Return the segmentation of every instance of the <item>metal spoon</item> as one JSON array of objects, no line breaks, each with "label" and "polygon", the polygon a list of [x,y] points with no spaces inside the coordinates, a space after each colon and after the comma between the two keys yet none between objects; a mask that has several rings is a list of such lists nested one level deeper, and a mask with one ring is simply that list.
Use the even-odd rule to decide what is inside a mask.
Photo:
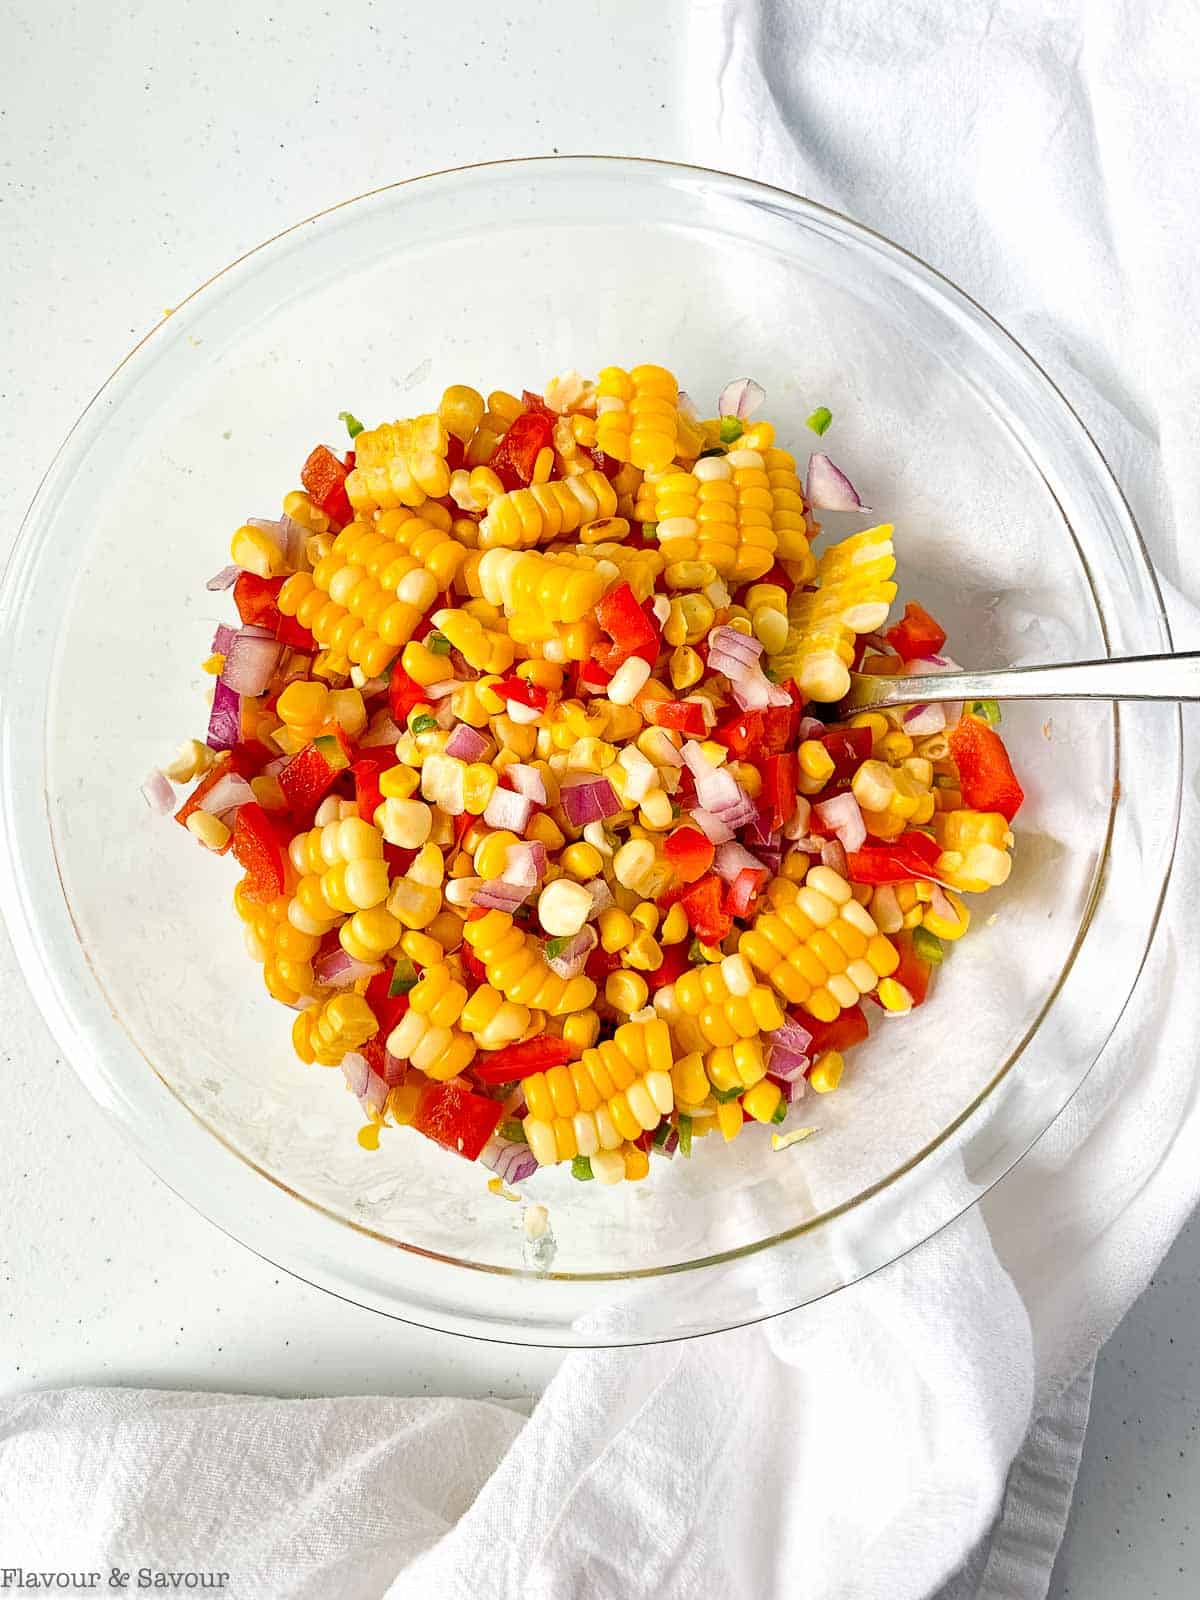
[{"label": "metal spoon", "polygon": [[850,673],[851,687],[845,705],[856,712],[917,703],[956,701],[1088,699],[1173,701],[1200,701],[1200,652],[1169,654],[980,671],[956,671],[904,677]]}]

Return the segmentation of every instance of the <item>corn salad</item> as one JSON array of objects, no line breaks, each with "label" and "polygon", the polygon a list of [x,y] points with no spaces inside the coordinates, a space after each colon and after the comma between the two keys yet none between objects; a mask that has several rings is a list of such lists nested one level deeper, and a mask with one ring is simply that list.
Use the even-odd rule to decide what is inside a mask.
[{"label": "corn salad", "polygon": [[801,1095],[837,1091],[872,1018],[900,1017],[925,1001],[932,973],[970,926],[969,899],[1008,878],[1020,792],[988,702],[966,707],[957,723],[919,700],[908,710],[840,717],[850,670],[923,673],[947,665],[944,630],[917,602],[886,628],[897,590],[892,526],[880,523],[816,550],[816,511],[857,505],[850,482],[820,454],[804,483],[770,423],[751,417],[764,394],[748,379],[727,386],[712,419],[699,418],[670,370],[646,364],[554,377],[539,396],[450,386],[432,411],[366,429],[345,412],[352,449],[314,448],[277,520],[250,520],[231,535],[231,563],[208,587],[232,592],[240,625],[219,627],[204,666],[215,678],[207,740],[190,740],[144,790],[158,810],[174,809],[172,783],[195,785],[175,816],[201,847],[240,863],[233,904],[268,993],[293,1011],[292,1044],[302,1063],[340,1069],[365,1114],[358,1142],[376,1149],[382,1130],[404,1125],[515,1183],[553,1165],[604,1185],[646,1178],[651,1155],[688,1157],[702,1136],[729,1143],[755,1122],[778,1127]]}]

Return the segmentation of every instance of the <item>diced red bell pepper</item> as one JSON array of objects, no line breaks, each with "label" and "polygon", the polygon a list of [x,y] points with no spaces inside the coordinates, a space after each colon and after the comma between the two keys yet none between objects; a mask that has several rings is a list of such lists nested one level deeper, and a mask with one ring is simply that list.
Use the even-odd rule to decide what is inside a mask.
[{"label": "diced red bell pepper", "polygon": [[725,745],[736,760],[743,760],[761,751],[764,721],[762,710],[742,710],[734,708],[715,727],[711,736],[715,741]]},{"label": "diced red bell pepper", "polygon": [[656,971],[643,973],[651,994],[674,982],[692,965],[689,953],[688,941],[683,940],[663,948],[663,961]]},{"label": "diced red bell pepper", "polygon": [[771,584],[784,589],[785,593],[790,597],[796,586],[794,581],[779,562],[775,561],[769,570],[760,578],[753,580],[755,584]]},{"label": "diced red bell pepper", "polygon": [[728,888],[725,900],[725,909],[734,917],[744,918],[748,916],[768,876],[766,869],[745,868],[737,874]]},{"label": "diced red bell pepper", "polygon": [[264,809],[257,802],[247,801],[239,806],[234,823],[232,846],[234,856],[246,871],[242,886],[244,897],[254,903],[265,904],[274,900],[283,893],[285,884],[285,864],[277,835]]},{"label": "diced red bell pepper", "polygon": [[353,514],[344,485],[350,469],[326,445],[318,445],[310,454],[301,470],[301,482],[312,499],[330,519],[341,527],[353,520]]},{"label": "diced red bell pepper", "polygon": [[[464,442],[455,435],[449,434],[445,459],[448,470],[452,473],[463,468],[465,464],[466,448]],[[456,506],[452,515],[460,514]]]},{"label": "diced red bell pepper", "polygon": [[703,706],[697,701],[647,701],[646,706],[647,718],[657,726],[682,733],[688,736],[702,740],[708,737]]},{"label": "diced red bell pepper", "polygon": [[606,670],[614,673],[623,662],[633,656],[639,656],[653,666],[660,648],[660,635],[639,604],[629,584],[623,583],[602,598],[596,609],[596,620],[613,642],[608,645],[599,645],[593,648],[594,656]]},{"label": "diced red bell pepper", "polygon": [[758,803],[771,808],[771,830],[782,828],[791,818],[796,809],[799,773],[798,758],[793,752],[769,755],[758,764],[762,778],[762,786]]},{"label": "diced red bell pepper", "polygon": [[666,838],[663,848],[664,857],[683,883],[695,882],[711,870],[716,848],[711,841],[700,829],[686,825],[677,829]]},{"label": "diced red bell pepper", "polygon": [[360,819],[373,823],[376,809],[384,802],[379,781],[381,772],[386,769],[383,761],[375,758],[361,757],[352,764],[350,770],[355,780],[355,795]]},{"label": "diced red bell pepper", "polygon": [[564,1039],[544,1035],[490,1052],[482,1052],[476,1056],[471,1068],[472,1075],[482,1084],[493,1086],[523,1079],[552,1067],[565,1064],[576,1058],[576,1052]]},{"label": "diced red bell pepper", "polygon": [[258,740],[245,740],[233,747],[229,754],[230,769],[239,776],[249,781],[261,774],[264,767],[277,757],[277,752],[273,752]]},{"label": "diced red bell pepper", "polygon": [[388,866],[390,878],[402,877],[406,874],[418,852],[414,849],[410,849],[393,845],[385,841],[383,847],[383,857]]},{"label": "diced red bell pepper", "polygon": [[472,948],[464,941],[458,954],[465,972],[476,986],[487,983],[487,975],[485,966]]},{"label": "diced red bell pepper", "polygon": [[446,1082],[432,1082],[423,1090],[416,1107],[411,1124],[418,1132],[469,1160],[476,1159],[494,1132],[502,1113],[501,1102],[471,1092],[460,1080],[452,1079]]},{"label": "diced red bell pepper", "polygon": [[550,414],[536,411],[523,411],[513,422],[500,440],[488,464],[491,470],[495,472],[506,490],[514,490],[528,486],[532,481],[537,458],[541,450],[551,445],[553,425]]},{"label": "diced red bell pepper", "polygon": [[709,874],[692,885],[678,902],[683,905],[690,927],[703,944],[718,945],[732,930],[732,918],[723,906],[723,883],[715,874]]},{"label": "diced red bell pepper", "polygon": [[305,812],[315,809],[343,770],[349,766],[350,757],[342,735],[323,735],[303,747],[278,774],[278,781],[291,810],[295,812]]},{"label": "diced red bell pepper", "polygon": [[409,714],[415,706],[424,702],[426,698],[424,689],[402,667],[398,656],[391,669],[388,692],[390,713],[394,722],[403,730]]},{"label": "diced red bell pepper", "polygon": [[789,750],[794,746],[801,713],[797,704],[786,706],[772,706],[764,709],[760,714],[762,718],[761,753],[767,755],[779,754]]},{"label": "diced red bell pepper", "polygon": [[201,800],[232,770],[230,758],[226,754],[218,760],[205,778],[201,781],[184,802],[175,814],[175,820],[185,827],[189,817],[200,807]]},{"label": "diced red bell pepper", "polygon": [[601,945],[596,945],[589,954],[585,967],[585,974],[602,989],[608,976],[622,965],[619,952],[606,952]]},{"label": "diced red bell pepper", "polygon": [[364,997],[374,1014],[378,1023],[378,1036],[383,1042],[409,1009],[409,996],[406,992],[392,996],[389,992],[395,969],[395,962],[391,967],[373,976],[368,984]]},{"label": "diced red bell pepper", "polygon": [[964,805],[973,810],[1001,813],[1010,823],[1024,800],[1024,793],[1014,773],[1007,751],[999,735],[982,719],[967,715],[949,731],[948,738],[951,756],[958,770]]},{"label": "diced red bell pepper", "polygon": [[277,600],[286,578],[263,578],[252,573],[243,571],[234,585],[233,596],[242,623],[248,626],[257,626],[276,632],[280,619]]},{"label": "diced red bell pepper", "polygon": [[509,675],[494,686],[494,692],[501,698],[514,701],[518,704],[532,710],[545,711],[548,705],[548,693],[546,689],[515,675]]},{"label": "diced red bell pepper", "polygon": [[821,1053],[830,1050],[843,1051],[867,1039],[869,1035],[869,1026],[867,1018],[861,1005],[856,1005],[841,1011],[832,1022],[823,1022],[805,1012],[798,1019],[803,1027],[812,1035],[810,1053],[814,1062]]},{"label": "diced red bell pepper", "polygon": [[860,765],[870,757],[873,742],[871,730],[867,727],[829,728],[821,737],[821,742],[834,763],[834,772],[830,780],[831,784],[851,778]]},{"label": "diced red bell pepper", "polygon": [[932,972],[932,964],[916,953],[913,931],[909,929],[902,929],[889,936],[900,956],[900,964],[891,976],[909,992],[914,1006],[920,1005],[926,998]]},{"label": "diced red bell pepper", "polygon": [[846,853],[851,882],[876,885],[912,881],[933,877],[940,854],[939,846],[930,836],[917,830],[907,830],[895,840],[885,843],[864,846],[858,850]]},{"label": "diced red bell pepper", "polygon": [[288,616],[281,613],[275,628],[276,638],[289,648],[313,654],[318,650],[318,643],[310,631],[297,621],[294,616]]},{"label": "diced red bell pepper", "polygon": [[885,633],[885,637],[905,662],[939,653],[946,642],[946,632],[940,625],[918,602],[908,602],[903,618]]},{"label": "diced red bell pepper", "polygon": [[599,694],[604,692],[611,681],[612,674],[601,667],[597,661],[591,659],[573,663],[572,695],[577,698],[587,694]]}]

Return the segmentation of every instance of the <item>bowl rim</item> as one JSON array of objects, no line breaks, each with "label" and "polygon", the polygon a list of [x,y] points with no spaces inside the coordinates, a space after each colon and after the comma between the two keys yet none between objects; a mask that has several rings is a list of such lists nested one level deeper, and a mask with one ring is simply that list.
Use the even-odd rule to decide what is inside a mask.
[{"label": "bowl rim", "polygon": [[[702,165],[641,156],[611,156],[584,153],[529,156],[457,165],[414,175],[352,195],[282,228],[213,272],[159,320],[126,353],[83,408],[52,457],[23,516],[0,579],[0,608],[8,610],[14,575],[28,557],[49,486],[66,467],[73,443],[97,406],[175,316],[242,266],[281,242],[349,208],[441,179],[535,167],[633,168],[661,175],[720,180],[747,193],[782,201],[899,260],[908,273],[979,321],[992,340],[1013,353],[1029,377],[1051,394],[1090,459],[1091,471],[1113,498],[1153,602],[1157,626],[1170,649],[1170,628],[1157,578],[1142,532],[1123,492],[1090,431],[1054,380],[1013,334],[949,277],[883,234],[829,206],[775,185]],[[680,1262],[608,1272],[539,1271],[471,1261],[394,1238],[304,1195],[241,1151],[182,1098],[128,1032],[114,1010],[114,1019],[175,1102],[244,1166],[316,1213],[366,1238],[440,1264],[499,1277],[577,1283],[619,1283],[673,1276],[748,1258],[805,1235],[858,1208],[922,1166],[972,1120],[1014,1068],[1057,998],[1091,927],[1099,901],[1122,786],[1115,782],[1104,843],[1090,897],[1061,970],[1024,1034],[990,1078],[953,1119],[904,1162],[847,1199],[787,1229],[741,1245]],[[65,1000],[38,978],[44,974],[29,936],[36,918],[32,898],[19,892],[21,865],[14,826],[5,814],[0,832],[0,848],[8,859],[0,896],[18,960],[34,999],[74,1071],[96,1099],[97,1083],[75,1058],[76,1033]],[[1079,1091],[1119,1022],[1138,983],[1157,929],[1174,861],[1182,785],[1182,716],[1176,707],[1174,729],[1176,770],[1167,858],[1139,955],[1111,1024],[1070,1094],[1004,1167],[921,1237],[846,1281],[859,1281],[935,1235],[979,1201],[1025,1157]],[[123,1110],[101,1097],[101,1101],[151,1170],[189,1205],[256,1254],[300,1278],[357,1304],[354,1295],[273,1257],[212,1215],[153,1160]],[[1058,510],[1089,583],[1095,578],[1061,503]],[[1119,777],[1120,712],[1113,704],[1114,775]],[[77,927],[76,936],[95,983],[108,998]],[[434,1326],[386,1306],[369,1307],[421,1326]],[[1094,610],[1108,654],[1108,620],[1097,602]],[[741,1326],[782,1313],[783,1307],[721,1326]],[[502,1342],[503,1335],[450,1330]],[[48,809],[42,746],[42,798]],[[6,793],[0,793],[0,812],[7,813]],[[60,876],[60,885],[69,916],[70,902]],[[703,1337],[702,1331],[665,1337]]]}]

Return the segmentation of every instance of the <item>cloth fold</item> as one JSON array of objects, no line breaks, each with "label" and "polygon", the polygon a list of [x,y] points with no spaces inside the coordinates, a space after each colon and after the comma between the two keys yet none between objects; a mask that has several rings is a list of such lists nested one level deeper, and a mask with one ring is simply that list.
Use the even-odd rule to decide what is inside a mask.
[{"label": "cloth fold", "polygon": [[[1195,969],[1198,930],[1190,900],[1200,849],[1188,817],[1162,925],[1137,992],[1104,1055],[1062,1117],[988,1200],[910,1256],[830,1300],[761,1327],[673,1346],[570,1355],[527,1420],[500,1405],[460,1400],[289,1401],[112,1390],[36,1394],[0,1402],[0,1562],[9,1567],[226,1569],[231,1596],[454,1597],[809,1597],[813,1600],[1042,1600],[1065,1519],[1086,1422],[1092,1360],[1190,1212],[1200,1187],[1196,1057],[1200,994],[1178,975]],[[1200,324],[1200,296],[1189,246],[1198,161],[1195,26],[1186,6],[1094,7],[1085,0],[1001,0],[971,8],[916,0],[695,0],[689,15],[691,158],[781,184],[847,211],[943,269],[1012,329],[1069,393],[1127,492],[1170,593],[1178,646],[1199,646],[1200,563],[1180,514],[1197,501],[1199,461],[1189,434],[1200,363],[1190,331]],[[1195,810],[1196,778],[1189,758],[1185,815]]]}]

